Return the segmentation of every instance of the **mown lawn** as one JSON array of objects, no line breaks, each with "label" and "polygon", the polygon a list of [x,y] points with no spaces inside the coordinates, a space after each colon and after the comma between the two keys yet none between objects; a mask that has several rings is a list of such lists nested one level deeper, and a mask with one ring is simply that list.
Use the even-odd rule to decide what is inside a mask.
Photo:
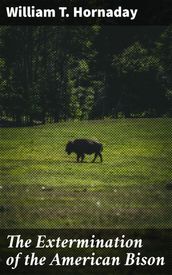
[{"label": "mown lawn", "polygon": [[[172,119],[137,119],[73,122],[68,122],[28,128],[1,128],[0,133],[0,215],[2,227],[64,227],[164,227],[171,227],[172,219],[168,212],[172,210],[171,191],[166,189],[166,184],[172,180]],[[96,139],[103,143],[104,147],[103,154],[103,163],[99,163],[99,158],[95,164],[90,162],[94,156],[87,156],[84,163],[76,163],[76,155],[69,156],[64,152],[67,141],[80,137]]]}]

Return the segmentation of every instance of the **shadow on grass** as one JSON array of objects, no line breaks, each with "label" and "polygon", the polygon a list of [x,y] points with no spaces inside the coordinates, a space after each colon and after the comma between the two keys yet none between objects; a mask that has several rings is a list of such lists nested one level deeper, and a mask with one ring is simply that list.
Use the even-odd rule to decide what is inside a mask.
[{"label": "shadow on grass", "polygon": [[[14,162],[14,159],[6,159],[7,164],[8,163],[11,163],[16,165],[16,163],[22,164],[21,163],[23,164],[21,165],[28,165],[33,164],[35,165],[43,163],[46,164],[61,164],[65,163],[82,164],[102,164],[102,163],[97,161],[97,162],[88,161],[78,162],[77,161],[72,159],[72,160],[67,159],[61,160],[51,160],[47,159],[39,160],[25,159],[15,160]],[[9,167],[3,166],[1,164],[0,168],[3,169],[10,169]],[[103,163],[105,163],[104,161]]]},{"label": "shadow on grass", "polygon": [[88,161],[78,162],[74,160],[65,160],[61,162],[70,163],[83,164],[103,164],[100,162],[96,162]]}]

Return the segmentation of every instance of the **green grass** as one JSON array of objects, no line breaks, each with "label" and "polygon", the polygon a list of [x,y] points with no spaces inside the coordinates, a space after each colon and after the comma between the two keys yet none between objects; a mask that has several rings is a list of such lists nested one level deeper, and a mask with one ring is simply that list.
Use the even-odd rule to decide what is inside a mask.
[{"label": "green grass", "polygon": [[[172,171],[171,167],[172,161],[172,119],[134,119],[132,120],[114,120],[86,122],[72,122],[29,128],[1,129],[1,144],[0,142],[1,154],[0,166],[1,168],[1,183],[27,184],[66,185],[90,185],[90,186],[143,184],[158,183],[172,179]],[[95,138],[101,141],[104,146],[103,156],[104,160],[102,164],[97,163],[95,164],[89,163],[94,156],[86,156],[87,163],[79,164],[75,163],[76,155],[67,156],[64,150],[68,140],[78,138],[76,137]]]},{"label": "green grass", "polygon": [[[1,227],[40,227],[44,226],[49,228],[56,227],[128,227],[171,227],[172,219],[168,212],[172,210],[172,191],[166,190],[165,185],[172,180],[172,119],[140,119],[70,122],[27,128],[2,128],[0,133],[1,137],[0,142],[0,206],[7,205],[7,210],[0,209]],[[103,143],[104,147],[103,154],[103,163],[99,163],[99,158],[96,163],[90,163],[94,156],[86,156],[85,163],[77,163],[75,154],[68,156],[65,152],[66,141],[81,137],[96,139]]]}]

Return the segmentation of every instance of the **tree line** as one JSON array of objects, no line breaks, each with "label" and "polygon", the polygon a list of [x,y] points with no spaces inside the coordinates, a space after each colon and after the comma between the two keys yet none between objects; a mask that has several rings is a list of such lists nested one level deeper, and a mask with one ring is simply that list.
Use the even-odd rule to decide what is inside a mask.
[{"label": "tree line", "polygon": [[10,120],[20,125],[28,124],[32,125],[36,122],[44,123],[49,122],[57,122],[72,119],[102,119],[106,117],[116,118],[121,117],[151,117],[172,116],[172,110],[172,27],[145,27],[138,26],[134,27],[104,26],[0,26],[0,114],[1,120]]}]

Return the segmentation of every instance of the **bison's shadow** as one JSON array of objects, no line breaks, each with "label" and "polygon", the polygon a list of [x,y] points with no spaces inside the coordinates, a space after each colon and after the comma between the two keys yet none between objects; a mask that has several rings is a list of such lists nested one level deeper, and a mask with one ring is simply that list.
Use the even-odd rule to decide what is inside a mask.
[{"label": "bison's shadow", "polygon": [[66,163],[70,163],[81,164],[101,164],[101,162],[96,162],[88,161],[78,162],[75,160],[66,160],[62,162]]}]

